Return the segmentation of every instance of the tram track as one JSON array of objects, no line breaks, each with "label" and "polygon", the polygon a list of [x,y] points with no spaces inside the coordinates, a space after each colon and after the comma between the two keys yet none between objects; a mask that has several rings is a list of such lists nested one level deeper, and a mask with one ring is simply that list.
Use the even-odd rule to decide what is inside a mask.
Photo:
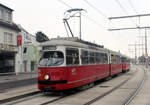
[{"label": "tram track", "polygon": [[54,99],[50,101],[48,101],[44,103],[40,104],[41,105],[46,105],[57,101],[66,97],[67,97],[67,95],[63,95],[65,96],[62,96],[58,98]]},{"label": "tram track", "polygon": [[135,98],[140,91],[144,85],[145,81],[147,78],[146,71],[144,69],[144,73],[143,78],[136,89],[135,90],[131,95],[126,101],[123,105],[129,105],[131,101]]},{"label": "tram track", "polygon": [[[99,100],[108,95],[123,85],[131,79],[133,79],[131,78],[135,76],[131,76],[129,77],[116,86],[110,90],[99,96],[98,96],[92,100],[82,105],[90,105],[95,102]],[[19,99],[13,99],[15,100],[12,99],[8,101],[12,103],[9,104],[9,103],[6,105],[15,105],[15,104],[19,105],[21,103],[28,101],[32,102],[32,98],[33,99],[39,100],[35,98],[41,97],[39,98],[44,98],[42,97],[46,95],[41,94],[43,95],[36,93],[38,94],[27,96],[26,98],[26,96]],[[47,105],[52,103],[57,102],[57,101],[70,96],[72,95],[72,96],[77,94],[81,92],[76,92],[78,93],[70,94],[64,94],[61,96],[57,97],[53,97],[53,95],[48,96],[47,98],[51,99],[49,100],[45,100],[45,102],[38,103],[38,105]],[[134,75],[137,73],[135,72],[132,74]],[[5,102],[6,104],[6,101]]]},{"label": "tram track", "polygon": [[30,96],[19,99],[11,101],[11,102],[6,103],[6,105],[15,105],[29,100],[37,98],[42,96],[42,94],[37,94]]},{"label": "tram track", "polygon": [[[118,85],[112,89],[101,95],[88,102],[82,105],[90,105],[102,99],[106,96],[107,96],[114,91],[118,89],[130,80],[135,76],[132,76],[122,82]],[[126,101],[122,104],[120,105],[129,105],[130,103],[139,92],[143,86],[146,79],[146,73],[144,69],[144,74],[142,80],[141,80],[139,84],[138,82],[138,86],[134,89],[136,90],[132,92],[132,93]]]},{"label": "tram track", "polygon": [[129,81],[132,77],[129,77],[129,78],[125,80],[118,85],[113,88],[110,90],[99,96],[88,102],[82,105],[90,105],[95,102],[101,99],[107,95],[108,95],[123,85]]},{"label": "tram track", "polygon": [[31,96],[35,95],[40,93],[40,91],[36,91],[29,93],[25,94],[12,97],[5,99],[0,100],[0,104],[8,103],[9,102],[14,101],[25,98]]},{"label": "tram track", "polygon": [[50,99],[50,101],[45,101],[43,104],[43,102],[40,104],[37,105],[47,105],[48,104],[56,101],[71,95],[72,94],[73,93],[69,93],[70,95],[66,94],[57,93],[53,92],[55,93],[51,92],[47,93],[48,92],[44,93],[46,92],[36,91],[34,92],[29,93],[21,95],[20,95],[13,97],[1,100],[0,101],[0,105],[2,104],[3,105],[17,105],[15,104],[19,105],[25,102],[30,101],[32,102],[32,100],[40,98],[38,99],[42,98],[41,99],[46,97]]},{"label": "tram track", "polygon": [[50,101],[46,101],[41,103],[42,104],[37,104],[40,105],[46,105],[54,102],[69,96],[70,95],[65,94],[61,96],[57,96],[49,94],[48,95],[41,93],[43,94],[38,94],[26,97],[19,99],[14,100],[9,102],[3,103],[6,105],[17,105],[15,104],[19,105],[25,102],[29,101],[29,102],[35,99],[38,100],[38,97],[40,99],[41,97],[41,99],[46,97],[50,99]]}]

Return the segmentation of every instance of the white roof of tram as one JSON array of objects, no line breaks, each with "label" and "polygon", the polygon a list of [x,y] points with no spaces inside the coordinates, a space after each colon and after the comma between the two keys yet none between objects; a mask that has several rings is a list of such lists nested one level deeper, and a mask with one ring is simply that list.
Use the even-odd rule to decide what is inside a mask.
[{"label": "white roof of tram", "polygon": [[64,38],[54,38],[48,41],[44,42],[40,44],[41,48],[43,46],[69,46],[81,48],[94,49],[96,50],[107,51],[114,54],[121,55],[119,52],[117,52],[104,48],[103,47],[103,46],[92,43],[85,41],[81,40],[76,37],[72,38],[74,37],[66,37]]},{"label": "white roof of tram", "polygon": [[49,46],[47,45],[56,46],[70,46],[74,47],[87,48],[95,49],[108,50],[102,47],[104,46],[101,46],[96,44],[81,40],[76,37],[75,38],[69,37],[65,37],[67,38],[54,38],[48,41],[41,43],[40,47],[41,46]]}]

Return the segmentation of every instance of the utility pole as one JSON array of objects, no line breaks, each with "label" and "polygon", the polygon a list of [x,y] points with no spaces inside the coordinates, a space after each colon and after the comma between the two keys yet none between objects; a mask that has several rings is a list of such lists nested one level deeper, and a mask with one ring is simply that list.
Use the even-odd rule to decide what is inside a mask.
[{"label": "utility pole", "polygon": [[145,52],[146,64],[146,68],[148,68],[148,59],[147,46],[147,30],[145,28]]},{"label": "utility pole", "polygon": [[81,40],[81,11],[79,11],[79,34]]},{"label": "utility pole", "polygon": [[[136,41],[135,44],[130,44],[127,46],[134,46],[134,51],[135,55],[134,53],[135,56],[135,59],[137,59],[137,52],[136,45]],[[131,49],[127,49],[130,51]],[[133,51],[133,50],[132,50],[132,51]]]},{"label": "utility pole", "polygon": [[[142,38],[142,43],[141,41],[142,45],[142,55],[144,55],[144,43],[143,38],[144,40],[145,36],[139,36],[139,38]],[[139,47],[139,49],[140,49],[140,48]]]},{"label": "utility pole", "polygon": [[[140,44],[135,42],[135,44],[130,44],[127,46],[134,46],[135,59],[137,63],[137,46],[140,46],[144,44]],[[127,49],[130,50],[132,49]]]},{"label": "utility pole", "polygon": [[[147,52],[147,32],[146,31],[147,31],[147,29],[149,29],[150,28],[150,26],[142,27],[140,26],[140,17],[143,17],[143,16],[150,16],[150,14],[140,14],[140,15],[120,16],[120,17],[111,17],[107,19],[112,20],[112,19],[121,19],[121,18],[133,18],[133,17],[139,17],[139,26],[136,27],[127,27],[127,28],[116,28],[116,29],[108,29],[109,31],[118,31],[119,30],[139,29],[139,35],[140,35],[140,29],[145,29],[145,59],[146,59],[146,62],[145,64],[147,69],[148,68],[148,52]],[[142,41],[143,42],[143,41]],[[143,43],[142,44],[143,44]],[[143,47],[142,47],[143,48]]]}]

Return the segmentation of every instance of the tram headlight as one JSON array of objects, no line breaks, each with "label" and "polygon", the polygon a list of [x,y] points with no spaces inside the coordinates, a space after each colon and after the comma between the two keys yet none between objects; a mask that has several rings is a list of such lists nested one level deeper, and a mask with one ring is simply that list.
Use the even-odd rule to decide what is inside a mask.
[{"label": "tram headlight", "polygon": [[50,78],[50,77],[47,73],[44,77],[45,80],[49,80]]}]

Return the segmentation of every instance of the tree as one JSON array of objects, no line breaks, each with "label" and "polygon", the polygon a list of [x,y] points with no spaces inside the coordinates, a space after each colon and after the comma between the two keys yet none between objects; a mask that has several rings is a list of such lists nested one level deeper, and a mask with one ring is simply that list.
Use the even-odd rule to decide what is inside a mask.
[{"label": "tree", "polygon": [[39,31],[36,33],[36,41],[40,42],[44,42],[49,40],[49,39],[43,32]]}]

